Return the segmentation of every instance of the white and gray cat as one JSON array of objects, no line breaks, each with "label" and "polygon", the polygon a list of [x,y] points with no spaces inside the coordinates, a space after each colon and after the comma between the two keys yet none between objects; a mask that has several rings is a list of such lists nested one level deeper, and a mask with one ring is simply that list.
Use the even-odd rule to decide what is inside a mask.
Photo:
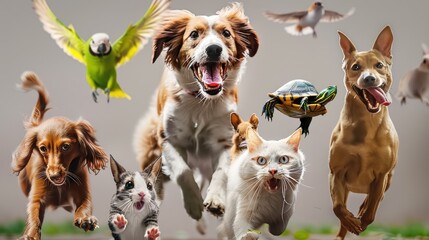
[{"label": "white and gray cat", "polygon": [[268,224],[268,229],[270,234],[278,236],[285,230],[292,215],[297,192],[297,188],[302,178],[304,171],[304,156],[299,147],[302,131],[300,128],[287,138],[277,141],[269,141],[265,140],[259,136],[255,129],[248,128],[246,135],[247,149],[240,154],[232,161],[228,172],[227,195],[226,207],[223,222],[219,227],[219,234],[221,238],[244,240],[259,239],[259,234],[251,230],[257,230],[264,224]]},{"label": "white and gray cat", "polygon": [[110,206],[110,212],[108,222],[109,227],[115,240],[145,239],[152,240],[159,240],[160,232],[158,226],[158,217],[159,207],[156,202],[156,194],[154,189],[154,185],[156,178],[156,174],[150,173],[151,169],[147,169],[143,172],[134,172],[126,171],[111,155],[110,164],[112,173],[117,189],[116,193],[113,195]]}]

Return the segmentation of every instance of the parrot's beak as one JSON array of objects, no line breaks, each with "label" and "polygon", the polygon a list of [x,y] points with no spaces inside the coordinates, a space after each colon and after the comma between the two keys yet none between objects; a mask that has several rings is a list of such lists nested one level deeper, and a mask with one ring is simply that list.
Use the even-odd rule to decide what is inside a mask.
[{"label": "parrot's beak", "polygon": [[105,55],[106,49],[107,49],[105,44],[103,43],[99,45],[97,49],[100,56],[101,55]]}]

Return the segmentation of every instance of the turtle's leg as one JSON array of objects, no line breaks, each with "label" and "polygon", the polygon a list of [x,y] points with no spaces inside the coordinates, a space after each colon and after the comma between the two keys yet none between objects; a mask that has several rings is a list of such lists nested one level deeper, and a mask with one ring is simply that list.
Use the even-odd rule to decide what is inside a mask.
[{"label": "turtle's leg", "polygon": [[303,128],[302,129],[302,135],[303,133],[306,137],[309,133],[309,127],[312,120],[312,117],[304,117],[299,119],[301,123],[299,127]]},{"label": "turtle's leg", "polygon": [[269,120],[270,121],[272,121],[272,119],[274,112],[274,108],[276,104],[281,104],[278,99],[271,99],[265,103],[263,107],[262,114],[260,115],[264,115],[265,113],[265,118]]},{"label": "turtle's leg", "polygon": [[306,115],[308,108],[309,110],[308,103],[308,97],[304,97],[301,99],[300,106],[300,107],[305,113]]}]

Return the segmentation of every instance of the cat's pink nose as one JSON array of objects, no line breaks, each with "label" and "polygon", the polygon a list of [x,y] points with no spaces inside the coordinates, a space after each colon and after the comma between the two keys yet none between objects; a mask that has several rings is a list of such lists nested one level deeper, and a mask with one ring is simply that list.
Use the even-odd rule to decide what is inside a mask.
[{"label": "cat's pink nose", "polygon": [[142,192],[141,191],[138,195],[142,198],[144,198],[145,194]]},{"label": "cat's pink nose", "polygon": [[272,169],[268,170],[269,172],[270,173],[273,175],[275,175],[277,173],[277,169]]}]

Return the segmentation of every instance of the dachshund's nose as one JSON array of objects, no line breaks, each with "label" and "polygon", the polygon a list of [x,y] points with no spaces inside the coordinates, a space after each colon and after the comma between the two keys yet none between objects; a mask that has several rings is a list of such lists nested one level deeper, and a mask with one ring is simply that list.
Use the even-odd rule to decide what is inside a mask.
[{"label": "dachshund's nose", "polygon": [[364,83],[367,85],[373,85],[375,81],[375,77],[370,75],[368,77],[367,75],[364,79]]},{"label": "dachshund's nose", "polygon": [[222,47],[216,44],[212,44],[206,48],[206,52],[209,60],[214,61],[220,60],[219,59],[219,58],[222,52]]}]

